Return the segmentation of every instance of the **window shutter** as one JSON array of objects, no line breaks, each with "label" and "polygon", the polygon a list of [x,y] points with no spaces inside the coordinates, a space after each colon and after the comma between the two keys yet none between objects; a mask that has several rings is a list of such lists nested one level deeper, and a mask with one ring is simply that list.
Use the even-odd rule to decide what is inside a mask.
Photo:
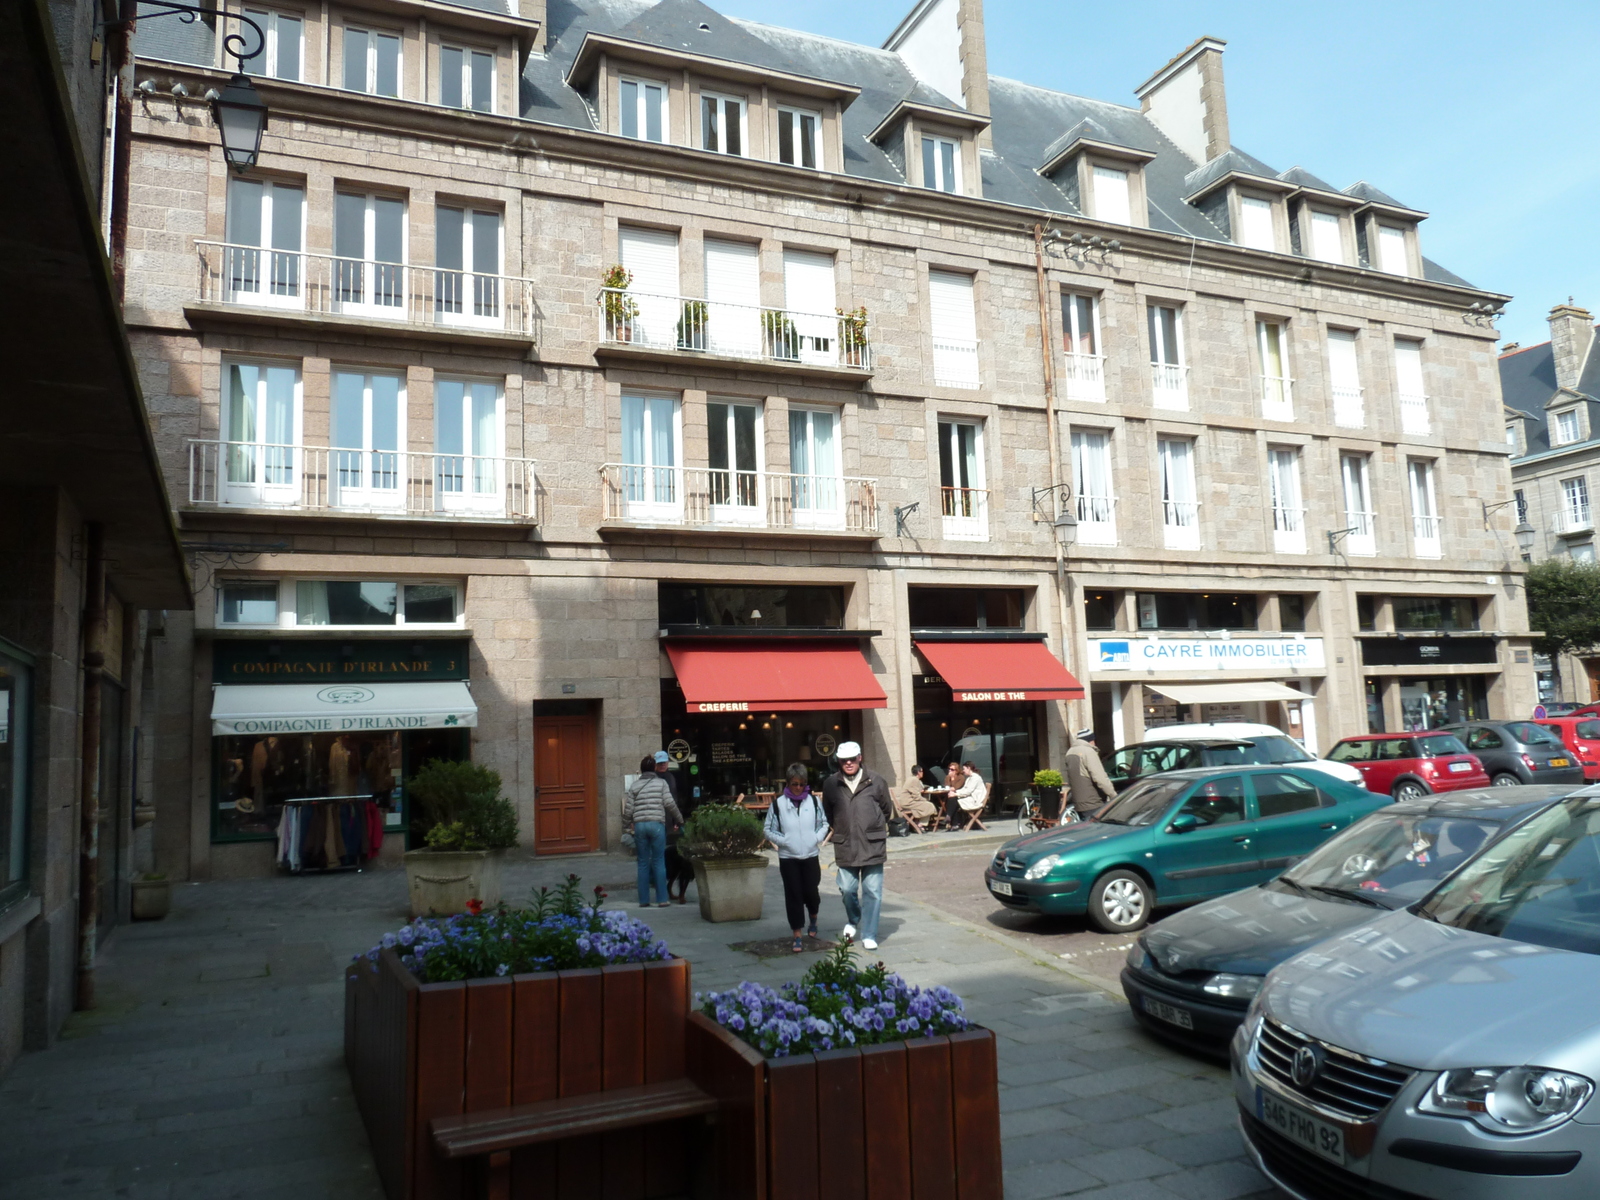
[{"label": "window shutter", "polygon": [[837,335],[836,297],[833,255],[809,251],[785,249],[784,256],[785,307],[800,337],[816,339],[831,339]]},{"label": "window shutter", "polygon": [[961,342],[976,342],[976,330],[973,289],[973,280],[971,276],[939,271],[929,271],[930,304],[933,336],[936,341]]},{"label": "window shutter", "polygon": [[1328,351],[1331,385],[1338,388],[1356,389],[1360,387],[1359,371],[1356,350],[1356,333],[1333,329],[1328,336]]},{"label": "window shutter", "polygon": [[1094,217],[1101,220],[1123,224],[1132,224],[1129,177],[1128,172],[1099,166],[1092,168]]},{"label": "window shutter", "polygon": [[1238,242],[1246,247],[1272,251],[1276,249],[1276,242],[1271,202],[1254,197],[1240,197],[1240,226]]},{"label": "window shutter", "polygon": [[1395,364],[1397,391],[1403,395],[1419,397],[1425,395],[1421,349],[1421,343],[1413,340],[1397,340],[1395,344]]},{"label": "window shutter", "polygon": [[1315,211],[1311,213],[1311,255],[1320,260],[1333,263],[1344,263],[1344,252],[1340,219],[1336,214]]},{"label": "window shutter", "polygon": [[1388,273],[1403,275],[1410,275],[1405,231],[1397,228],[1386,226],[1379,226],[1379,249],[1380,269]]},{"label": "window shutter", "polygon": [[704,243],[706,299],[713,302],[758,307],[760,299],[758,257],[757,247],[753,244],[706,238]]},{"label": "window shutter", "polygon": [[629,290],[639,293],[676,297],[679,293],[680,283],[677,234],[673,232],[629,227],[622,227],[619,231],[622,265],[634,276]]}]

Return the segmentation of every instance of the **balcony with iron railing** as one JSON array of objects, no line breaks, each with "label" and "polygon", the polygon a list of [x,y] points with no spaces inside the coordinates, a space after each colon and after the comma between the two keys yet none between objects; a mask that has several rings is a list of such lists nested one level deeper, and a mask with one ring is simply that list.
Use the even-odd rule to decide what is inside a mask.
[{"label": "balcony with iron railing", "polygon": [[1162,504],[1163,514],[1163,543],[1166,549],[1195,550],[1200,548],[1200,529],[1198,519],[1199,502],[1164,500]]},{"label": "balcony with iron railing", "polygon": [[600,289],[597,305],[599,341],[603,347],[634,352],[705,355],[796,367],[870,374],[873,368],[870,338],[864,313],[811,313],[609,287]]},{"label": "balcony with iron railing", "polygon": [[1307,550],[1305,515],[1307,511],[1304,507],[1273,505],[1274,552],[1280,554],[1305,554]]},{"label": "balcony with iron railing", "polygon": [[1413,539],[1415,557],[1436,559],[1442,557],[1442,518],[1435,515],[1413,515]]},{"label": "balcony with iron railing", "polygon": [[1590,505],[1586,501],[1580,504],[1568,501],[1553,514],[1553,532],[1559,535],[1590,532],[1594,527]]},{"label": "balcony with iron railing", "polygon": [[1271,420],[1292,421],[1294,417],[1293,392],[1293,382],[1291,378],[1282,376],[1261,376],[1259,380],[1262,402],[1263,418]]},{"label": "balcony with iron railing", "polygon": [[192,438],[188,444],[188,505],[193,508],[270,510],[314,514],[461,521],[507,521],[538,524],[538,489],[533,459],[405,451],[348,449]]},{"label": "balcony with iron railing", "polygon": [[983,541],[988,540],[988,518],[987,509],[989,493],[986,489],[941,487],[942,534],[946,540]]},{"label": "balcony with iron railing", "polygon": [[1188,366],[1184,364],[1162,363],[1151,363],[1151,370],[1154,406],[1187,410],[1189,406],[1187,387]]},{"label": "balcony with iron railing", "polygon": [[1335,425],[1348,428],[1364,428],[1364,390],[1358,386],[1343,386],[1335,385],[1330,388],[1333,407],[1333,421]]},{"label": "balcony with iron railing", "polygon": [[1103,402],[1106,398],[1104,370],[1105,356],[1100,354],[1077,353],[1069,352],[1065,356],[1063,375],[1066,397],[1070,400],[1092,402]]},{"label": "balcony with iron railing", "polygon": [[1417,394],[1399,393],[1399,403],[1402,432],[1425,437],[1431,433],[1431,427],[1428,399],[1425,395]]},{"label": "balcony with iron railing", "polygon": [[1343,540],[1343,550],[1345,554],[1353,556],[1370,557],[1377,554],[1376,537],[1376,514],[1369,511],[1345,510],[1344,515],[1346,533]]},{"label": "balcony with iron railing", "polygon": [[1114,546],[1118,543],[1115,516],[1116,497],[1080,493],[1075,497],[1077,521],[1077,542],[1084,545]]},{"label": "balcony with iron railing", "polygon": [[613,463],[600,467],[603,527],[666,527],[700,531],[813,533],[872,538],[879,536],[876,479]]},{"label": "balcony with iron railing", "polygon": [[197,241],[199,306],[185,310],[191,318],[234,315],[294,321],[351,322],[401,327],[409,331],[454,338],[504,340],[529,343],[535,340],[537,315],[532,281],[515,277],[234,244]]}]

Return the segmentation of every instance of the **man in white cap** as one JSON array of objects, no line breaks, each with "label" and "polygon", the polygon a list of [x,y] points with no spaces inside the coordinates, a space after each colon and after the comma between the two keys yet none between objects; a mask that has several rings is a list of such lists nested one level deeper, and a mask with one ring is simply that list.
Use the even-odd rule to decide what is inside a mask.
[{"label": "man in white cap", "polygon": [[863,766],[861,746],[848,740],[837,747],[838,770],[823,782],[822,793],[825,813],[832,830],[838,885],[845,906],[847,922],[842,933],[847,940],[859,937],[863,949],[876,951],[889,820],[896,814],[887,781]]}]

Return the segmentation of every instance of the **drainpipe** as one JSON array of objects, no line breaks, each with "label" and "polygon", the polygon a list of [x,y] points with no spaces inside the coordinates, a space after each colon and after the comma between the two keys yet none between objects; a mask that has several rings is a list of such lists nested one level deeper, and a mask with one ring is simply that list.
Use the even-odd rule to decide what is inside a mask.
[{"label": "drainpipe", "polygon": [[[1056,391],[1048,283],[1044,261],[1043,241],[1044,229],[1041,223],[1033,227],[1038,308],[1041,334],[1041,353],[1046,407],[1050,479],[1051,488],[1059,488],[1063,480],[1060,460],[1059,421],[1056,405]],[[1058,614],[1062,635],[1063,659],[1068,659],[1077,642],[1071,616],[1069,585],[1065,567],[1065,550],[1052,527],[1056,563]],[[1069,744],[1072,731],[1067,701],[1062,701],[1062,713]],[[1060,491],[1051,491],[1058,507],[1060,502]]]},{"label": "drainpipe", "polygon": [[117,24],[106,28],[106,57],[108,74],[111,78],[111,143],[107,150],[109,161],[103,165],[103,185],[108,193],[106,200],[108,247],[116,298],[119,306],[125,302],[127,225],[129,214],[132,110],[135,79],[135,65],[132,47],[137,11],[136,0],[122,0],[121,14]]},{"label": "drainpipe", "polygon": [[75,1009],[90,1010],[95,1006],[94,975],[99,901],[98,838],[99,829],[102,691],[106,617],[104,544],[103,527],[96,522],[86,525],[86,591],[83,612],[83,680],[81,710],[80,832],[78,917],[79,925]]}]

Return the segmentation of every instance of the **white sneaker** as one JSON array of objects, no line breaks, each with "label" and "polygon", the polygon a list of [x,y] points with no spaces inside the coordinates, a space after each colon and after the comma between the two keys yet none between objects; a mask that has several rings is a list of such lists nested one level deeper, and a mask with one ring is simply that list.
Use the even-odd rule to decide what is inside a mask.
[{"label": "white sneaker", "polygon": [[853,940],[856,935],[856,926],[847,923],[843,928],[841,936],[846,940]]},{"label": "white sneaker", "polygon": [[862,941],[862,946],[865,950],[874,951],[878,948],[878,943],[873,939],[867,938]]}]

